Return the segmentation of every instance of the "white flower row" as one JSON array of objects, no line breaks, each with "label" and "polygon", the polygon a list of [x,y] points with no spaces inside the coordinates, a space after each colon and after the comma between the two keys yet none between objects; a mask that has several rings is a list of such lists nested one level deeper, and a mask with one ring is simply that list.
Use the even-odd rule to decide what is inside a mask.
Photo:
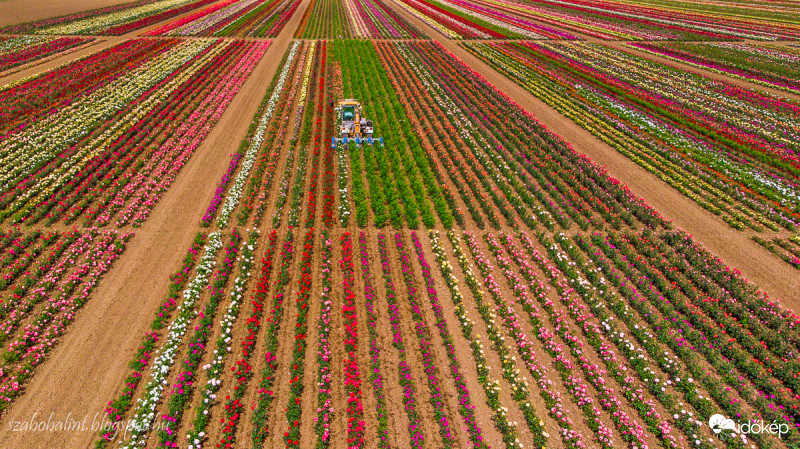
[{"label": "white flower row", "polygon": [[37,31],[37,34],[87,34],[104,30],[110,27],[135,21],[147,16],[153,15],[166,10],[182,6],[197,0],[166,0],[137,7],[90,17],[84,19],[57,25]]},{"label": "white flower row", "polygon": [[121,136],[128,131],[159,104],[166,99],[209,61],[224,50],[225,46],[219,45],[196,60],[188,67],[122,117],[115,121],[111,126],[76,153],[46,177],[38,181],[27,189],[12,205],[12,209],[20,207],[25,203],[37,205],[60,189],[63,185],[81,172],[92,159],[101,154]]},{"label": "white flower row", "polygon": [[202,291],[208,283],[215,261],[217,253],[223,244],[219,230],[209,235],[205,250],[196,270],[196,275],[183,291],[183,301],[176,310],[176,317],[168,328],[164,346],[157,351],[153,361],[151,379],[146,386],[142,397],[137,400],[135,408],[136,412],[131,422],[130,437],[126,444],[121,447],[128,449],[144,446],[156,413],[156,408],[167,382],[166,380],[177,355],[178,350],[188,326],[197,314],[194,306]]},{"label": "white flower row", "polygon": [[221,228],[226,226],[231,214],[238,204],[247,178],[262,144],[268,123],[271,118],[278,100],[284,88],[289,71],[296,54],[299,42],[295,41],[292,46],[275,88],[262,117],[245,156],[241,169],[237,175],[222,208],[216,224]]},{"label": "white flower row", "polygon": [[202,18],[188,23],[167,34],[180,37],[181,36],[196,35],[201,33],[207,29],[255,3],[262,0],[247,0],[234,3]]},{"label": "white flower row", "polygon": [[194,40],[182,44],[157,56],[131,72],[108,84],[93,94],[87,96],[54,114],[32,125],[28,128],[0,145],[0,168],[0,189],[6,192],[10,180],[20,175],[27,175],[33,172],[39,164],[48,161],[91,132],[95,127],[125,108],[145,92],[163,80],[188,61],[212,44],[212,40]]},{"label": "white flower row", "polygon": [[305,108],[305,104],[310,76],[310,71],[313,64],[313,58],[315,47],[313,44],[306,55],[306,67],[303,73],[303,82],[298,101],[299,107],[296,117],[292,140],[292,149],[287,156],[284,170],[279,187],[279,192],[276,203],[276,209],[273,218],[273,227],[279,227],[282,219],[283,209],[288,196],[290,182],[296,149],[296,144],[304,114]]},{"label": "white flower row", "polygon": [[[251,238],[250,243],[243,248],[243,253],[240,257],[241,263],[240,274],[234,281],[231,293],[231,301],[219,324],[221,331],[218,341],[218,347],[214,350],[212,363],[202,366],[208,379],[205,386],[201,392],[201,402],[198,407],[200,412],[207,416],[210,408],[216,401],[216,394],[222,382],[222,374],[226,355],[232,351],[231,343],[233,326],[239,314],[239,305],[247,290],[247,284],[251,275],[251,271],[254,261],[254,251],[258,240]],[[187,433],[188,449],[202,449],[205,433],[205,428],[197,428],[193,426]]]},{"label": "white flower row", "polygon": [[351,213],[350,208],[350,202],[347,185],[348,181],[349,165],[347,159],[346,149],[337,149],[338,173],[339,197],[339,217],[341,225],[345,226],[348,219]]}]

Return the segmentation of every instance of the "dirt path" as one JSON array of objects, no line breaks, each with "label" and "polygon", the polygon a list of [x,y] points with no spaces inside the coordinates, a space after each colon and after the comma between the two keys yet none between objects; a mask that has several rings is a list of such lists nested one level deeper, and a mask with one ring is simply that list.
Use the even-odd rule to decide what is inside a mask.
[{"label": "dirt path", "polygon": [[534,114],[538,121],[572,145],[575,150],[589,156],[597,163],[606,167],[609,174],[623,182],[636,194],[642,197],[665,217],[681,228],[692,234],[694,238],[722,260],[727,265],[740,270],[744,276],[753,282],[773,299],[780,301],[784,307],[800,310],[800,277],[794,269],[751,240],[744,234],[731,228],[720,219],[681,194],[670,186],[559,113],[458,45],[456,41],[444,38],[431,27],[396,5],[392,5],[397,12],[432,36],[439,43],[530,113]]},{"label": "dirt path", "polygon": [[75,13],[88,10],[106,7],[130,2],[132,0],[72,0],[67,2],[60,0],[40,0],[33,2],[26,0],[7,0],[0,3],[0,26],[10,25],[29,22],[54,17]]},{"label": "dirt path", "polygon": [[70,432],[3,432],[0,436],[0,448],[88,447],[97,433],[91,429],[93,419],[100,419],[107,401],[117,393],[128,370],[127,364],[137,348],[157,306],[165,294],[169,279],[165,274],[165,267],[177,267],[198,229],[195,225],[202,216],[208,200],[216,188],[216,183],[195,181],[220,178],[226,169],[230,150],[236,147],[246,132],[250,118],[255,114],[260,97],[277,70],[283,54],[288,47],[294,29],[308,2],[304,2],[281,33],[275,40],[220,120],[178,176],[175,183],[154,209],[150,218],[136,233],[124,254],[107,274],[58,347],[52,351],[49,361],[42,365],[27,387],[27,391],[3,417],[0,426],[7,429],[11,421],[30,420],[35,412],[38,418],[52,416],[52,420],[65,420],[68,415],[77,420],[87,419],[87,430]]}]

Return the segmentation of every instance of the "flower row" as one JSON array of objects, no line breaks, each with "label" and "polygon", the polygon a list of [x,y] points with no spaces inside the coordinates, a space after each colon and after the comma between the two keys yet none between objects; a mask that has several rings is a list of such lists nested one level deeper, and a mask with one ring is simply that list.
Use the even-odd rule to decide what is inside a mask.
[{"label": "flower row", "polygon": [[283,63],[283,67],[277,80],[270,88],[261,105],[258,112],[254,118],[247,135],[240,145],[240,150],[232,156],[228,172],[223,177],[201,222],[205,226],[209,225],[220,204],[225,193],[228,185],[242,155],[242,149],[246,148],[243,165],[236,176],[230,189],[217,219],[218,227],[225,227],[232,213],[238,204],[246,181],[260,151],[264,140],[268,125],[278,104],[278,100],[283,96],[288,75],[297,52],[298,43],[294,43]]},{"label": "flower row", "polygon": [[208,240],[204,248],[204,253],[197,265],[195,277],[187,284],[182,293],[183,300],[178,306],[175,311],[176,316],[167,327],[163,343],[156,353],[151,366],[150,379],[144,387],[144,390],[132,409],[130,433],[126,437],[125,441],[120,441],[126,448],[143,447],[151,430],[156,418],[156,409],[161,399],[167,383],[166,379],[173,368],[184,337],[189,327],[199,313],[196,309],[197,302],[210,280],[213,268],[216,264],[217,253],[223,245],[221,233],[217,232],[209,235]]},{"label": "flower row", "polygon": [[39,37],[28,36],[16,38],[0,38],[0,65],[3,69],[0,74],[4,76],[33,64],[38,64],[57,56],[63,56],[69,50],[73,51],[95,40],[91,38],[71,37]]},{"label": "flower row", "polygon": [[363,419],[362,386],[358,355],[359,340],[358,321],[356,303],[356,294],[353,290],[355,282],[355,270],[353,260],[352,240],[349,233],[344,233],[340,239],[341,247],[341,255],[340,266],[342,271],[343,285],[343,301],[342,308],[344,332],[344,349],[346,354],[342,362],[347,403],[346,413],[347,419],[347,448],[352,449],[362,449],[365,445],[365,423]]},{"label": "flower row", "polygon": [[587,130],[688,197],[736,228],[794,228],[800,219],[797,177],[800,172],[793,136],[800,111],[795,103],[681,70],[599,44],[465,44],[467,48]]},{"label": "flower row", "polygon": [[708,8],[684,8],[674,3],[657,4],[652,2],[633,4],[618,0],[608,1],[601,4],[588,0],[548,0],[522,3],[511,0],[470,0],[473,4],[505,12],[531,20],[603,39],[621,40],[715,40],[746,39],[763,40],[796,39],[800,32],[800,28],[795,23],[787,23],[779,19],[781,14],[794,13],[794,6],[783,12],[766,10],[753,3],[740,3],[733,7],[716,5]]},{"label": "flower row", "polygon": [[[119,396],[109,401],[105,411],[107,418],[112,425],[121,421],[124,415],[132,405],[132,399],[137,390],[146,370],[150,364],[152,356],[159,341],[163,336],[160,331],[171,316],[172,312],[176,309],[178,298],[189,280],[190,275],[197,261],[199,252],[204,246],[207,240],[207,235],[198,233],[183,260],[181,266],[170,278],[169,291],[167,297],[157,310],[156,315],[150,326],[155,331],[146,333],[142,341],[129,365],[132,371],[125,379],[123,391]],[[101,439],[96,442],[95,447],[101,449],[116,436],[112,429],[104,429],[100,434]]]},{"label": "flower row", "polygon": [[[470,344],[477,369],[478,379],[484,389],[487,399],[487,404],[493,412],[492,418],[507,447],[514,448],[524,447],[519,441],[515,422],[509,421],[507,410],[501,397],[500,381],[490,375],[490,368],[480,337],[473,332],[474,322],[468,317],[464,297],[459,288],[459,283],[436,231],[431,231],[430,236],[431,246],[440,270],[450,291],[456,314],[464,337]],[[546,441],[543,422],[531,408],[527,381],[520,376],[509,349],[505,344],[505,339],[494,324],[494,315],[484,301],[484,295],[477,279],[461,249],[455,234],[451,232],[447,234],[452,239],[459,265],[464,273],[464,279],[473,295],[475,306],[481,315],[494,348],[499,357],[503,376],[512,386],[513,393],[511,397],[516,400],[524,414],[530,430],[534,436],[536,447],[543,446]]]},{"label": "flower row", "polygon": [[[392,344],[397,351],[399,360],[398,367],[398,382],[402,389],[402,400],[408,421],[409,443],[412,448],[424,448],[426,443],[426,435],[423,429],[423,422],[422,417],[417,407],[417,388],[408,362],[408,358],[401,329],[399,303],[396,292],[390,259],[389,246],[385,235],[379,233],[378,242],[382,275],[386,292],[386,299],[388,307],[389,322],[392,334]],[[427,437],[432,438],[432,434]]]},{"label": "flower row", "polygon": [[5,28],[3,32],[21,32],[41,34],[106,35],[121,35],[184,13],[213,2],[213,0],[141,0],[106,9],[99,9],[87,12],[15,26]]},{"label": "flower row", "polygon": [[229,0],[214,4],[193,14],[174,21],[146,33],[152,36],[225,36],[248,37],[275,37],[292,15],[300,3],[296,0],[285,0],[278,2],[268,2],[261,0]]},{"label": "flower row", "polygon": [[273,267],[273,258],[278,245],[277,232],[273,230],[269,237],[270,243],[262,262],[261,274],[254,290],[251,302],[251,308],[246,327],[246,335],[241,340],[241,355],[230,367],[230,371],[233,375],[232,391],[225,396],[223,416],[218,419],[222,425],[221,435],[216,443],[218,447],[235,447],[237,430],[242,418],[244,407],[243,401],[247,386],[253,374],[252,357],[256,352],[258,342],[257,337],[261,328],[264,306],[269,307],[268,316],[262,321],[266,324],[267,338],[263,345],[263,354],[265,365],[261,373],[257,397],[257,408],[252,417],[253,425],[251,436],[254,443],[265,440],[266,432],[264,424],[265,414],[274,398],[273,385],[278,367],[277,352],[279,345],[279,332],[284,311],[283,304],[285,287],[289,282],[289,275],[288,271],[292,264],[294,253],[294,237],[290,231],[282,242],[280,268],[271,303],[265,303],[270,290],[270,283]]},{"label": "flower row", "polygon": [[[586,157],[580,155],[559,138],[551,133],[484,79],[442,48],[433,43],[377,43],[378,54],[395,87],[404,97],[402,102],[409,116],[417,117],[415,127],[421,135],[429,135],[433,145],[424,150],[434,172],[447,175],[440,180],[451,185],[466,206],[469,215],[478,227],[525,224],[534,229],[540,223],[552,230],[556,225],[567,229],[573,222],[586,229],[606,223],[613,227],[640,222],[653,226],[663,221],[655,211]],[[516,118],[509,122],[509,114]]]},{"label": "flower row", "polygon": [[452,203],[444,199],[441,185],[426,156],[419,137],[414,132],[401,108],[398,96],[381,64],[371,42],[347,42],[337,41],[332,44],[334,59],[349,70],[342,72],[343,95],[347,97],[366,98],[372,94],[388,100],[365,105],[364,115],[372,118],[383,127],[380,132],[385,136],[384,144],[364,145],[358,147],[354,144],[340,150],[348,153],[351,173],[352,191],[356,222],[361,228],[369,222],[371,209],[375,226],[382,227],[389,224],[398,229],[405,222],[410,228],[418,228],[420,221],[427,227],[433,227],[437,215],[444,226],[448,228],[453,224]]},{"label": "flower row", "polygon": [[295,37],[310,38],[389,38],[396,39],[425,37],[424,33],[391,8],[385,0],[314,0],[308,9],[295,33]]},{"label": "flower row", "polygon": [[76,313],[90,298],[90,294],[102,277],[125,249],[126,243],[132,234],[123,234],[113,230],[101,231],[95,227],[80,231],[70,231],[63,234],[34,232],[26,236],[20,236],[15,232],[7,233],[0,242],[4,255],[2,262],[6,287],[13,283],[15,287],[9,292],[4,292],[0,301],[0,341],[4,345],[0,361],[0,410],[9,405],[23,390],[25,384],[34,373],[35,368],[42,363],[75,318]]},{"label": "flower row", "polygon": [[317,415],[314,419],[317,438],[315,445],[316,449],[322,449],[330,447],[331,423],[334,415],[331,364],[332,366],[332,353],[330,347],[331,326],[333,303],[331,296],[332,286],[332,273],[333,245],[328,231],[324,229],[322,233],[322,260],[320,269],[321,277],[320,308],[317,327],[318,346],[317,351],[317,364],[318,368],[317,381]]},{"label": "flower row", "polygon": [[[433,347],[433,336],[424,318],[421,299],[415,284],[416,282],[410,259],[405,250],[405,246],[401,234],[395,234],[396,248],[400,256],[403,277],[406,287],[424,368],[432,394],[430,403],[434,406],[446,448],[454,445],[456,436],[452,431],[444,411],[441,383],[443,374],[440,367],[434,362]],[[457,357],[454,343],[449,331],[433,281],[430,268],[427,262],[416,234],[412,232],[412,240],[425,281],[427,296],[436,319],[436,324],[449,360],[448,366],[450,377],[454,380],[458,399],[458,409],[463,418],[472,447],[481,448],[489,448],[483,440],[482,432],[475,415],[475,407],[472,403],[469,391]]]},{"label": "flower row", "polygon": [[507,14],[499,8],[473,1],[455,0],[403,0],[401,6],[414,15],[440,31],[450,38],[479,39],[578,39],[573,35],[521,17],[515,14]]},{"label": "flower row", "polygon": [[259,234],[257,230],[252,232],[247,242],[241,248],[239,271],[239,276],[234,280],[232,289],[230,293],[230,301],[226,310],[219,322],[220,333],[217,339],[212,362],[201,366],[207,381],[200,391],[201,402],[195,408],[195,416],[190,429],[186,436],[189,449],[201,449],[206,436],[205,431],[211,420],[211,407],[216,403],[217,393],[221,387],[226,357],[233,350],[231,344],[233,329],[239,314],[241,301],[245,298],[247,286],[255,259],[254,252],[257,245]]},{"label": "flower row", "polygon": [[[73,222],[81,217],[88,224],[106,225],[114,219],[117,226],[140,225],[219,118],[267,48],[268,43],[199,41],[173,45],[156,56],[128,74],[74,101],[71,105],[34,123],[5,141],[2,146],[7,150],[4,162],[12,164],[0,177],[4,185],[1,216],[15,222],[35,223],[40,220]],[[46,139],[47,145],[36,145],[42,139]],[[104,189],[95,188],[101,182]]]}]

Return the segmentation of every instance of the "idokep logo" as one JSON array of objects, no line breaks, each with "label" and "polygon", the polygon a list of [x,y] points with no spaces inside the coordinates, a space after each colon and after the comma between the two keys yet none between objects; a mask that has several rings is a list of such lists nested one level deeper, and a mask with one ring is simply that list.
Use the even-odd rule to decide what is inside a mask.
[{"label": "idokep logo", "polygon": [[719,434],[724,431],[728,430],[740,434],[760,434],[765,433],[772,434],[776,434],[781,437],[788,433],[789,428],[788,423],[780,423],[773,422],[768,424],[763,421],[755,420],[745,422],[740,424],[733,421],[720,414],[715,414],[709,418],[709,426],[715,434]]},{"label": "idokep logo", "polygon": [[736,430],[736,425],[733,420],[725,418],[722,414],[716,414],[711,416],[709,420],[709,426],[714,432],[714,433],[718,434],[724,430]]}]

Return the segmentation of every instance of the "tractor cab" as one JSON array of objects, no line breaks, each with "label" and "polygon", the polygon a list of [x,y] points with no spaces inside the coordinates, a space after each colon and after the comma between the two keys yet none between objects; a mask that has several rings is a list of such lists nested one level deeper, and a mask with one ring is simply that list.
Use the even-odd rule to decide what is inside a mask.
[{"label": "tractor cab", "polygon": [[[373,138],[373,121],[369,120],[362,116],[362,106],[357,100],[351,99],[344,99],[337,102],[338,107],[340,111],[340,138],[332,137],[332,146],[336,147],[337,143],[342,143],[347,144],[351,139],[358,145],[364,143],[373,144],[375,140]],[[384,143],[381,137],[380,142]]]},{"label": "tractor cab", "polygon": [[356,102],[349,103],[351,102],[344,103],[340,101],[339,103],[341,107],[341,137],[346,140],[348,137],[355,136],[356,132],[355,127],[356,122],[361,122],[355,118],[360,115],[360,105]]}]

